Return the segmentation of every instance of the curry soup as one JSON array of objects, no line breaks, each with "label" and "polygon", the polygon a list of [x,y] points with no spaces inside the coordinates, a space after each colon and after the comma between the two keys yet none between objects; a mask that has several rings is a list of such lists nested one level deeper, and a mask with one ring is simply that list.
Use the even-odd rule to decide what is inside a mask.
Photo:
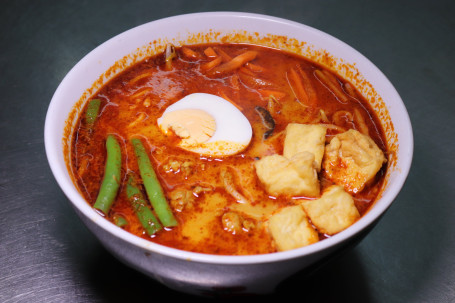
[{"label": "curry soup", "polygon": [[[137,236],[163,245],[194,252],[229,255],[264,254],[309,245],[338,233],[357,221],[375,201],[385,175],[387,146],[381,125],[368,103],[351,84],[330,71],[300,56],[275,49],[243,44],[205,44],[179,47],[168,46],[164,53],[149,58],[127,69],[103,86],[92,98],[97,102],[88,103],[74,131],[72,147],[72,166],[78,188],[88,202],[110,221]],[[228,137],[199,149],[222,128]],[[181,101],[189,106],[179,106],[172,115],[164,111]],[[172,222],[165,225],[158,215],[164,212]],[[248,120],[248,127],[243,127],[237,117]],[[152,170],[140,171],[148,161]],[[107,201],[103,208],[97,206],[97,200]],[[164,205],[150,203],[159,198]]]}]

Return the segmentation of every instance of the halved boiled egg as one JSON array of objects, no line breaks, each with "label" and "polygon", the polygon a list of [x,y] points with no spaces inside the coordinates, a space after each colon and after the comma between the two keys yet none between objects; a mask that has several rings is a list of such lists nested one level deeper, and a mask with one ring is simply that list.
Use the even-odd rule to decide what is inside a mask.
[{"label": "halved boiled egg", "polygon": [[205,93],[195,93],[186,96],[168,107],[157,121],[160,128],[165,134],[172,132],[180,138],[179,146],[186,150],[203,155],[210,156],[224,156],[233,155],[240,152],[246,148],[250,142],[252,137],[252,128],[247,118],[232,104],[228,101],[218,96]]}]

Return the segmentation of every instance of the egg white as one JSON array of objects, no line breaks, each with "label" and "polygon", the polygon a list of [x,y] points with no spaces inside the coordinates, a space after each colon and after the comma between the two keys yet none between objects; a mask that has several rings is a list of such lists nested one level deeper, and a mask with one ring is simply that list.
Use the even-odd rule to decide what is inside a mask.
[{"label": "egg white", "polygon": [[213,117],[216,123],[216,129],[212,137],[205,142],[195,145],[179,145],[185,149],[202,155],[213,156],[223,156],[232,155],[240,152],[248,146],[252,137],[252,128],[250,123],[246,117],[232,104],[228,101],[218,96],[205,93],[195,93],[186,96],[168,107],[164,112],[161,118],[157,120],[159,126],[164,131],[161,124],[164,115],[172,111],[190,109],[198,109],[206,112]]}]

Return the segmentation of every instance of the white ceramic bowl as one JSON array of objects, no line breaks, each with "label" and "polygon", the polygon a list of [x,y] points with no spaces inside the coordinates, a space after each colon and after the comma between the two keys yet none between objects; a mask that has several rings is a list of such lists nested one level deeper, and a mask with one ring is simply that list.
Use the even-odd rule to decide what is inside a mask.
[{"label": "white ceramic bowl", "polygon": [[[150,22],[127,31],[107,41],[85,56],[65,77],[54,94],[49,107],[45,124],[45,147],[51,169],[59,185],[82,220],[108,250],[123,262],[174,289],[193,294],[206,294],[229,291],[240,293],[267,293],[274,290],[275,286],[286,278],[299,271],[308,270],[318,263],[363,238],[389,207],[403,186],[411,164],[413,152],[413,134],[408,114],[396,90],[376,66],[354,49],[335,38],[318,30],[295,22],[273,17],[247,13],[212,12],[177,16]],[[394,160],[390,161],[385,184],[380,198],[369,212],[356,223],[342,232],[328,239],[309,246],[289,251],[255,256],[220,256],[187,252],[155,244],[135,236],[117,227],[98,215],[83,198],[74,185],[66,163],[68,154],[69,130],[73,125],[83,104],[99,87],[123,68],[163,49],[165,42],[171,42],[176,45],[212,41],[241,42],[256,43],[288,50],[299,53],[332,68],[359,87],[362,93],[370,99],[384,125],[388,142],[395,154]]]}]

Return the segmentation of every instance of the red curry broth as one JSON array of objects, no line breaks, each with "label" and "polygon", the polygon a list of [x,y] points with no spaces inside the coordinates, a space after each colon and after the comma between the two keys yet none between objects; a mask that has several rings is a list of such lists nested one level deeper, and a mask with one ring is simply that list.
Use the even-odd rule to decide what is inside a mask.
[{"label": "red curry broth", "polygon": [[[122,177],[132,170],[139,174],[133,151],[128,139],[134,135],[141,135],[167,198],[183,196],[186,204],[170,202],[179,225],[159,232],[151,237],[146,235],[126,197],[123,184],[107,218],[112,221],[119,215],[127,219],[128,223],[124,229],[142,238],[168,246],[190,251],[215,254],[258,254],[276,252],[275,247],[264,225],[268,215],[280,207],[295,204],[296,199],[309,199],[305,197],[270,196],[265,192],[254,171],[253,162],[260,157],[282,152],[283,142],[282,132],[289,123],[325,123],[329,126],[326,139],[343,130],[367,128],[369,135],[385,153],[386,147],[383,131],[377,118],[365,99],[347,82],[334,74],[325,72],[344,96],[337,96],[332,87],[315,76],[315,71],[323,71],[322,67],[297,55],[274,49],[242,44],[213,44],[188,46],[176,49],[177,56],[172,60],[171,69],[166,67],[163,53],[147,59],[127,69],[102,87],[93,97],[101,99],[101,110],[93,130],[88,132],[85,120],[81,118],[75,133],[73,144],[72,162],[78,186],[88,203],[94,204],[102,181],[106,156],[105,141],[108,134],[114,134],[120,139],[122,147]],[[177,147],[178,138],[174,136],[165,136],[159,129],[156,122],[166,108],[186,95],[201,92],[220,96],[236,104],[251,123],[253,130],[253,138],[248,148],[238,155],[217,158],[200,156]],[[218,57],[222,63],[249,50],[257,52],[255,59],[230,72],[219,75],[215,75],[204,69]],[[385,167],[378,174],[375,181],[361,192],[352,196],[359,211],[362,216],[374,202],[382,182]],[[238,190],[248,199],[250,206],[238,203],[224,188],[219,176],[222,168],[228,166]],[[243,222],[241,230],[233,232],[223,224],[223,214],[231,212],[241,214]],[[258,105],[269,111],[275,122],[274,130],[268,138],[264,140],[264,133],[267,129],[256,109]],[[322,190],[332,184],[321,171],[319,177]],[[302,96],[299,86],[305,92],[307,96]],[[324,239],[326,235],[320,234],[320,239]],[[217,57],[212,56],[213,50]]]}]

